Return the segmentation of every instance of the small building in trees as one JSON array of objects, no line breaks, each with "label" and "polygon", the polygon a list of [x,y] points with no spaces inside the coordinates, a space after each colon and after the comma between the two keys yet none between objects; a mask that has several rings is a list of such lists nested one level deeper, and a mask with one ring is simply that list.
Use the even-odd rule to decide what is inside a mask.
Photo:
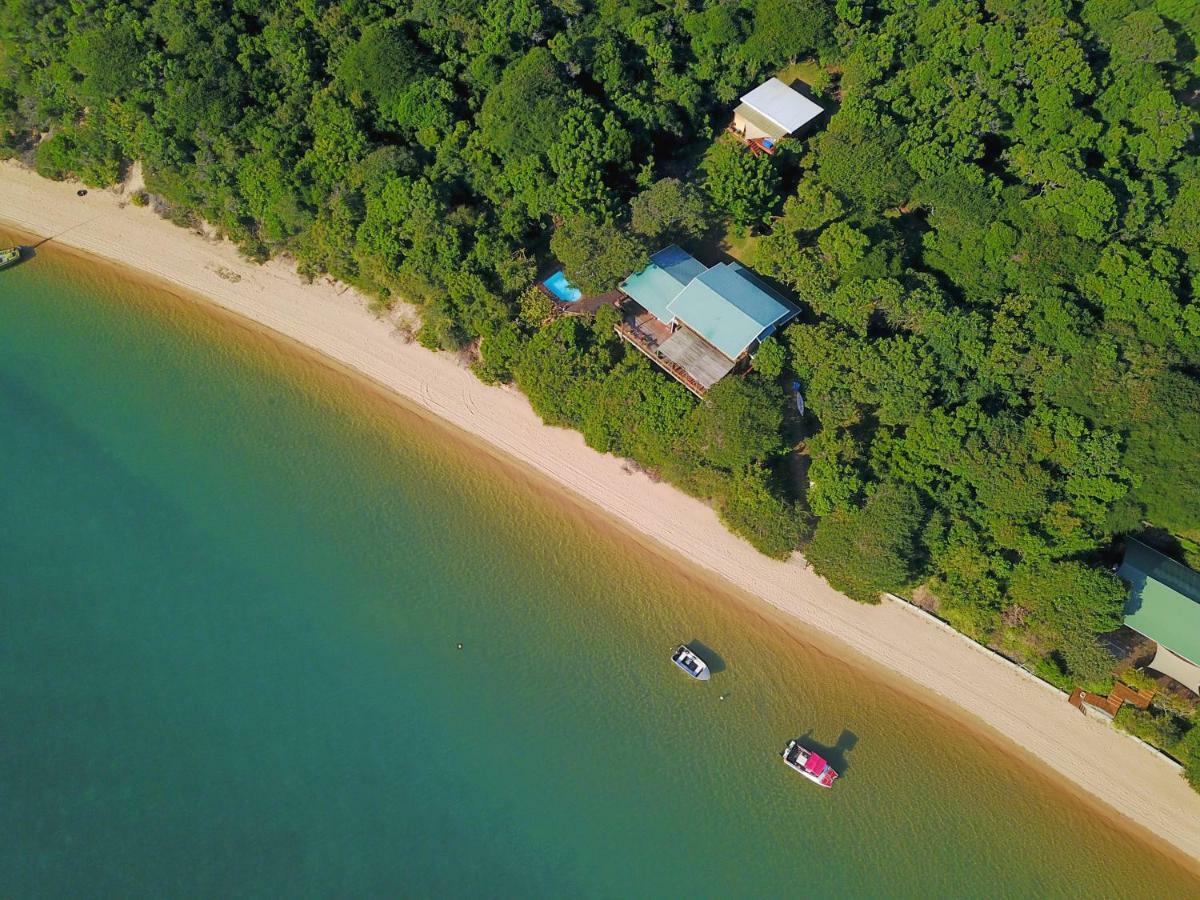
[{"label": "small building in trees", "polygon": [[759,343],[798,314],[797,307],[770,289],[744,267],[735,262],[707,267],[674,244],[651,256],[649,266],[622,282],[624,320],[616,326],[618,333],[699,397],[719,380],[746,360]]},{"label": "small building in trees", "polygon": [[822,114],[824,110],[821,106],[777,78],[773,77],[742,97],[740,105],[735,109],[730,131],[735,134],[755,152],[773,153],[777,143],[799,131]]},{"label": "small building in trees", "polygon": [[1118,574],[1131,587],[1124,611],[1124,624],[1158,644],[1156,654],[1149,666],[1200,695],[1200,574],[1139,542],[1130,539]]}]

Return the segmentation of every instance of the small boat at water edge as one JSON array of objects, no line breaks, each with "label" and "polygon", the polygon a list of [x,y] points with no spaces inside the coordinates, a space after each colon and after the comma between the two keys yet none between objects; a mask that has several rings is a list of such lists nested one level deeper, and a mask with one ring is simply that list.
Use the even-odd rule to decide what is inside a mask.
[{"label": "small boat at water edge", "polygon": [[831,788],[838,774],[828,762],[814,752],[803,747],[798,740],[792,740],[781,754],[786,764],[795,771],[814,783],[826,788]]},{"label": "small boat at water edge", "polygon": [[17,262],[21,259],[21,252],[20,248],[10,248],[6,249],[0,249],[0,269],[3,269]]},{"label": "small boat at water edge", "polygon": [[681,669],[693,679],[701,681],[706,681],[710,679],[711,673],[707,664],[696,654],[685,645],[680,645],[672,656],[672,661]]}]

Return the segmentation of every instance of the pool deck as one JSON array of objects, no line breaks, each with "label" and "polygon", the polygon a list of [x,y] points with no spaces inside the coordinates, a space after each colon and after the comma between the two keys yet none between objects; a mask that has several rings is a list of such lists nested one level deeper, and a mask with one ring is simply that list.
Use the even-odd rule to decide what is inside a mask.
[{"label": "pool deck", "polygon": [[577,301],[571,302],[561,300],[548,288],[540,282],[537,286],[551,299],[557,309],[564,314],[571,315],[592,315],[603,305],[618,305],[624,295],[619,290],[615,290],[596,295],[583,297]]}]

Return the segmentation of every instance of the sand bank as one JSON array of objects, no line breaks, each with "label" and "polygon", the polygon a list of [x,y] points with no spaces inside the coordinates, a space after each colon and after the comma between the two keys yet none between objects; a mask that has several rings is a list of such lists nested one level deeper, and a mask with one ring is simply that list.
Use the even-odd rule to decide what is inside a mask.
[{"label": "sand bank", "polygon": [[1088,793],[1177,850],[1200,861],[1200,797],[1188,787],[1172,763],[1105,725],[1086,718],[1066,703],[1063,695],[937,623],[894,601],[870,608],[850,601],[809,570],[798,555],[786,563],[769,560],[726,531],[708,506],[628,468],[623,461],[588,449],[578,433],[544,426],[521,394],[513,389],[484,386],[450,354],[435,354],[401,338],[392,323],[371,315],[361,295],[329,280],[307,285],[285,261],[259,266],[242,260],[234,247],[173,226],[115,193],[96,190],[77,198],[77,186],[49,182],[11,163],[0,164],[0,220],[58,243],[152,274],[296,341],[364,375],[447,422],[479,438],[597,506],[651,544],[655,542],[914,683],[928,702],[940,697],[1031,753],[1055,779]]}]

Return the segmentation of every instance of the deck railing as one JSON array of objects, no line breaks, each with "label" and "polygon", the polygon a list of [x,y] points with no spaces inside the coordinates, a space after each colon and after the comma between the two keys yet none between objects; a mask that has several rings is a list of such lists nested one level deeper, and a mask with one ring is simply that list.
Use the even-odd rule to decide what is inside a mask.
[{"label": "deck railing", "polygon": [[657,339],[652,335],[627,320],[616,324],[615,329],[618,334],[698,397],[703,398],[708,390],[689,375],[687,371],[661,353]]},{"label": "deck railing", "polygon": [[782,138],[772,141],[770,145],[766,144],[762,138],[748,138],[731,123],[727,128],[728,132],[732,134],[736,137],[744,144],[750,148],[751,152],[757,155],[762,154],[773,155],[779,143]]}]

